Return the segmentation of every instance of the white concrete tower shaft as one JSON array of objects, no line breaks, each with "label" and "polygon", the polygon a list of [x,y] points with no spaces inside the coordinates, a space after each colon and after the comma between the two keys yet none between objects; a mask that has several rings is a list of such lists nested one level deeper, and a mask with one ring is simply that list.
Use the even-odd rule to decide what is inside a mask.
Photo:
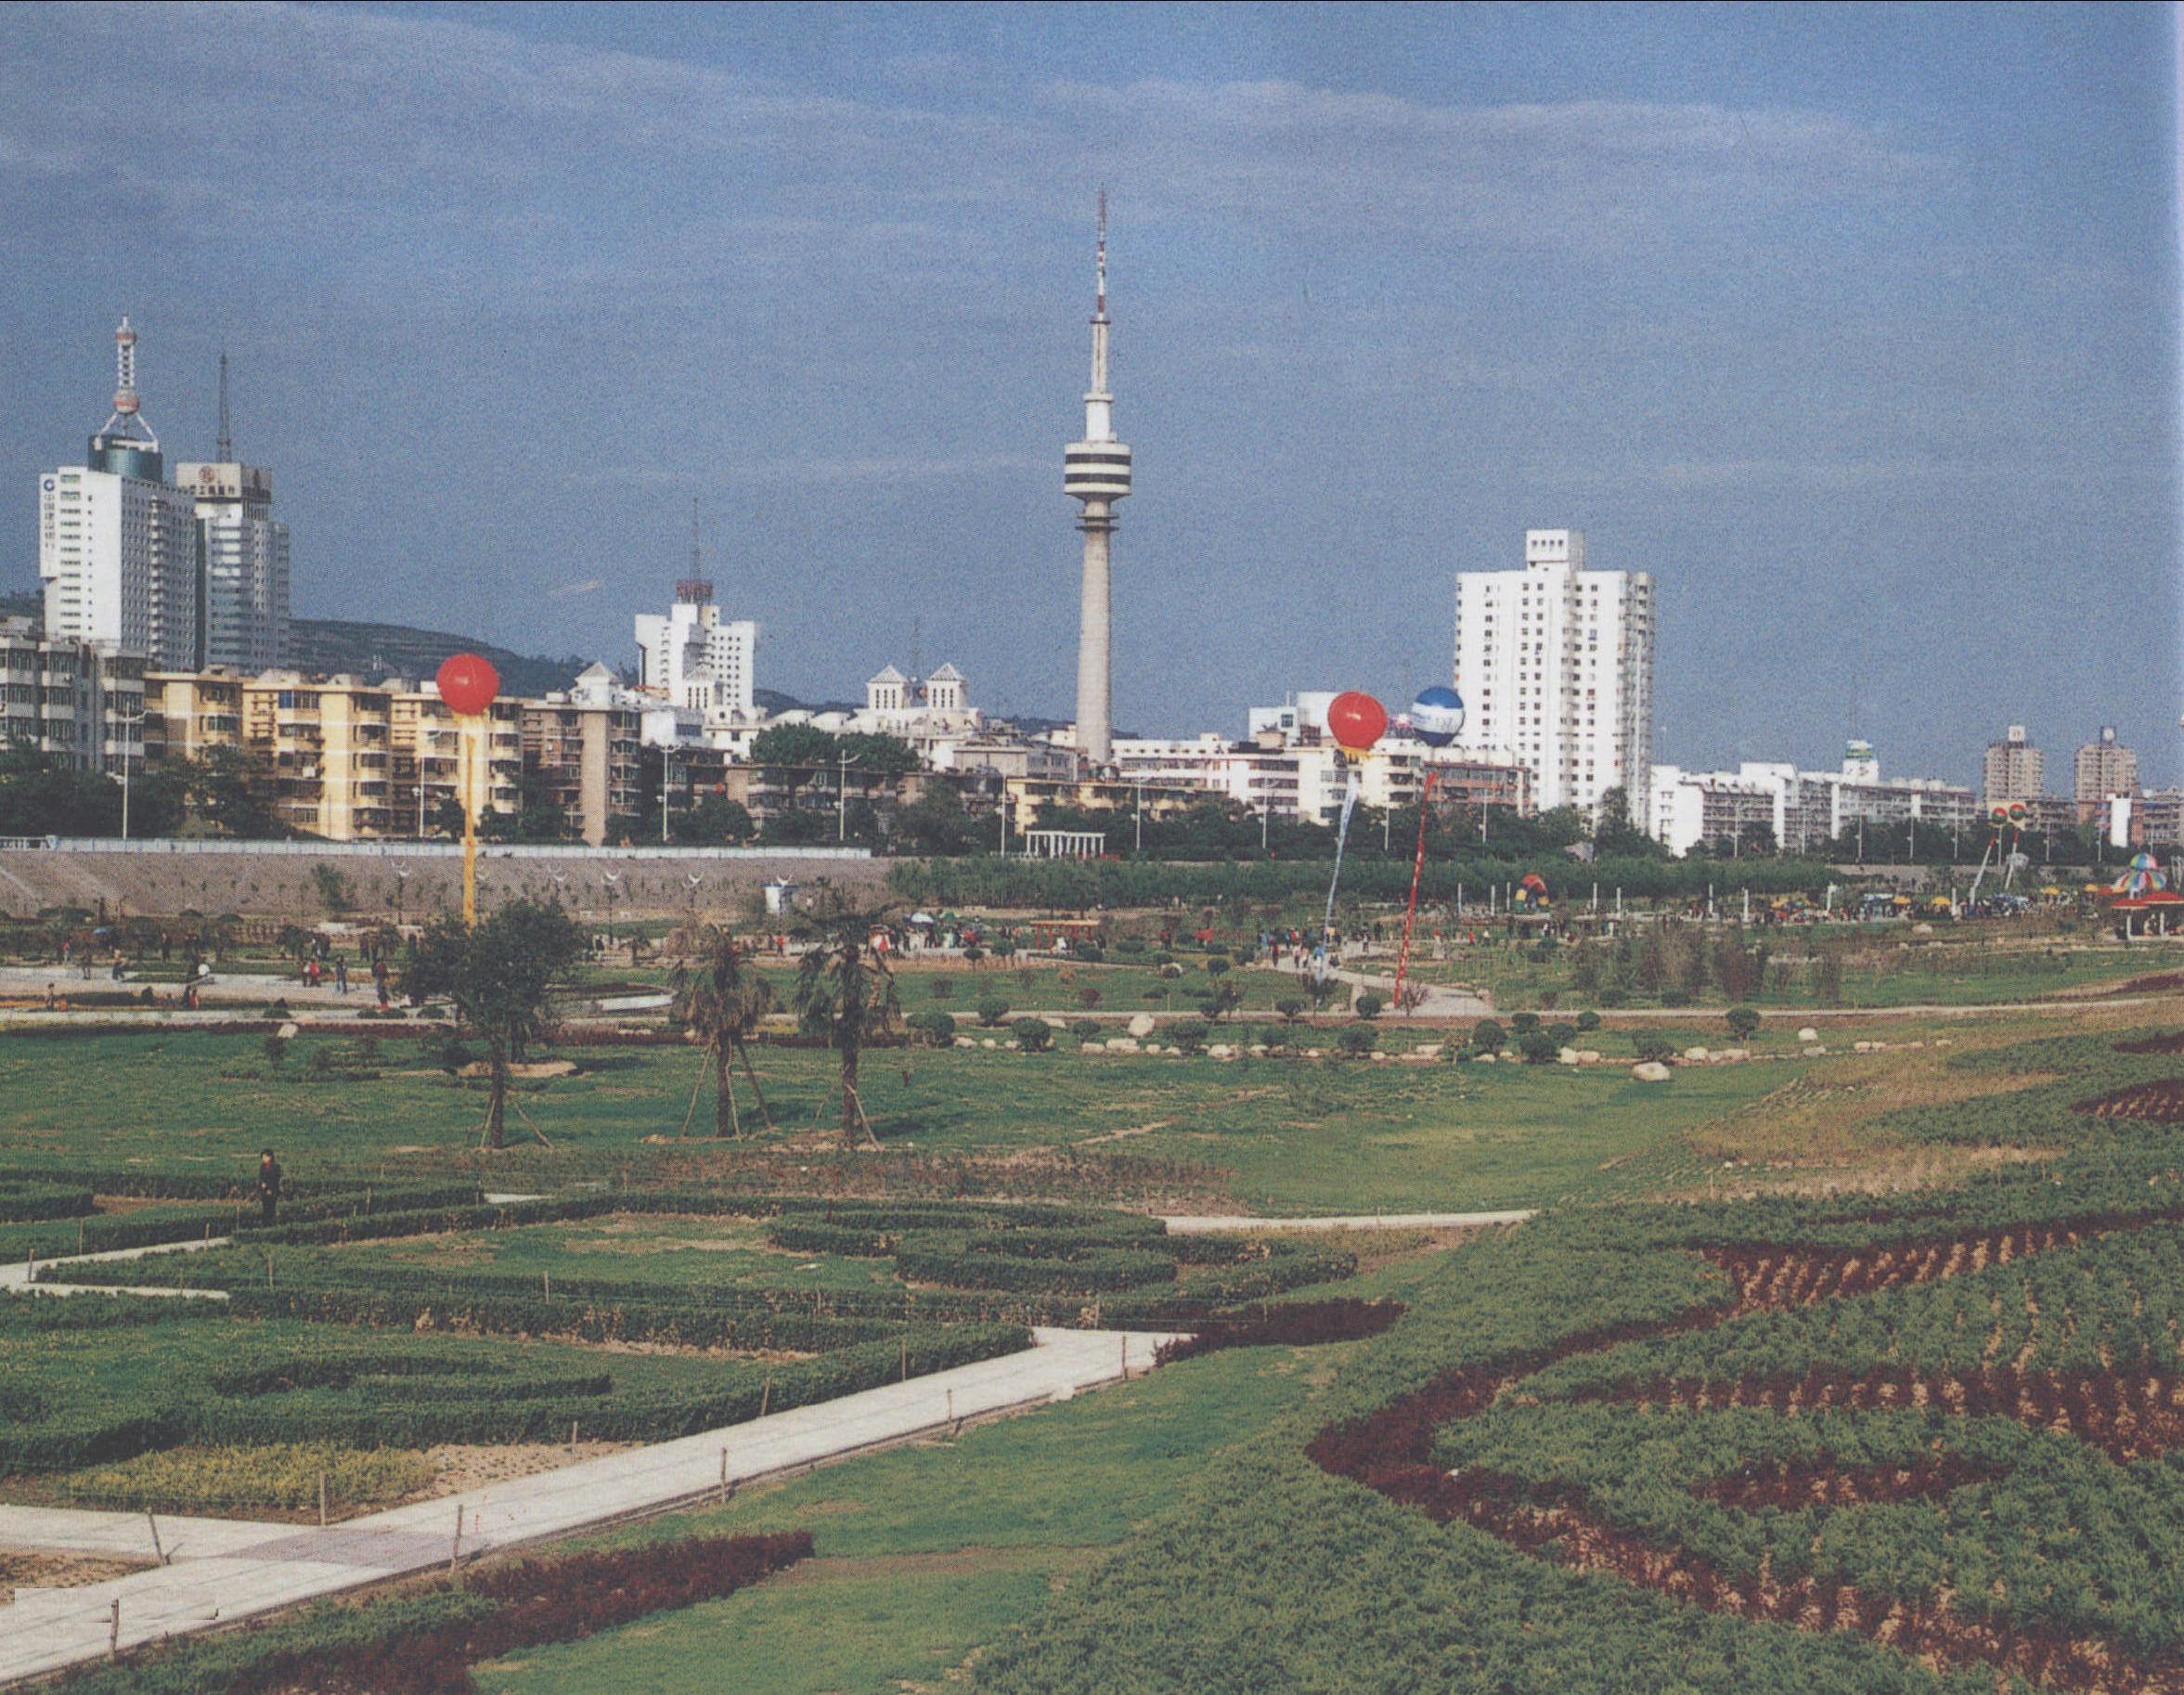
[{"label": "white concrete tower shaft", "polygon": [[1079,748],[1093,764],[1105,765],[1112,757],[1110,537],[1115,524],[1113,503],[1131,493],[1131,450],[1115,437],[1108,377],[1108,329],[1105,266],[1105,196],[1103,188],[1098,199],[1091,385],[1086,396],[1085,437],[1066,446],[1065,458],[1065,491],[1083,504],[1079,525],[1083,534],[1080,628],[1076,718]]}]

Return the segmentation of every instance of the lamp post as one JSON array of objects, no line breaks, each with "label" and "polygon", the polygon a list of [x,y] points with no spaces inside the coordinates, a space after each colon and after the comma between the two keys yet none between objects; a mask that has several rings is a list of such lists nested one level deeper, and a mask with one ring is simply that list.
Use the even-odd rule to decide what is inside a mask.
[{"label": "lamp post", "polygon": [[670,790],[672,772],[672,750],[663,744],[662,750],[662,807],[661,841],[663,846],[667,846],[669,838],[669,820]]},{"label": "lamp post", "polygon": [[846,842],[846,770],[850,765],[858,762],[860,757],[847,752],[846,748],[838,753],[838,844]]},{"label": "lamp post", "polygon": [[605,893],[607,914],[606,929],[608,945],[611,951],[614,938],[613,929],[613,908],[614,897],[621,880],[621,873],[602,873],[601,879]]},{"label": "lamp post", "polygon": [[1143,843],[1143,783],[1133,783],[1134,795],[1134,822],[1133,852],[1142,854]]},{"label": "lamp post", "polygon": [[395,921],[397,927],[401,925],[403,919],[404,901],[407,882],[412,873],[406,869],[396,869],[394,873],[396,881]]},{"label": "lamp post", "polygon": [[[130,787],[132,771],[132,762],[128,749],[128,738],[124,732],[121,752],[123,800],[121,817],[121,840],[129,840]],[[148,712],[140,711],[134,716],[115,715],[112,721],[122,727],[125,732],[129,728],[140,727],[149,716]]]}]

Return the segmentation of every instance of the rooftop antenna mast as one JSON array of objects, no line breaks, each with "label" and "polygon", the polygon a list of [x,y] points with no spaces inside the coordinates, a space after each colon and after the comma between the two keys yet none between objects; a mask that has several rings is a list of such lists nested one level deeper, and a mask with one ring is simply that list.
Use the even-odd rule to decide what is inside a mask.
[{"label": "rooftop antenna mast", "polygon": [[218,361],[218,426],[215,459],[222,463],[233,462],[235,459],[232,441],[229,398],[229,358],[223,348]]},{"label": "rooftop antenna mast", "polygon": [[117,367],[117,384],[112,411],[103,433],[129,434],[139,429],[148,445],[154,448],[158,446],[156,433],[141,412],[136,376],[136,332],[133,329],[125,313],[115,333]]},{"label": "rooftop antenna mast", "polygon": [[921,697],[924,683],[922,661],[922,616],[913,617],[913,626],[911,651],[911,665],[910,693],[913,699]]}]

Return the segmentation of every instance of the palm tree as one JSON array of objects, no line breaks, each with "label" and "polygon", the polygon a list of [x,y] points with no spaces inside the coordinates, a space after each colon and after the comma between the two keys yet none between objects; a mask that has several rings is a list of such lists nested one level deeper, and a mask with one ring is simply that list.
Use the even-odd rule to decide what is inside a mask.
[{"label": "palm tree", "polygon": [[694,964],[688,959],[678,964],[672,979],[675,1016],[697,1037],[711,1057],[716,1091],[716,1137],[743,1134],[730,1076],[730,1058],[741,1063],[768,1129],[774,1128],[745,1044],[773,1004],[772,988],[751,964],[736,938],[725,930],[708,924],[697,934]]},{"label": "palm tree", "polygon": [[885,1030],[900,1014],[897,988],[884,955],[871,945],[873,931],[884,916],[885,909],[867,912],[840,909],[812,920],[807,928],[818,938],[802,958],[793,1004],[806,1023],[824,1027],[840,1060],[842,1146],[846,1150],[858,1147],[859,1127],[873,1147],[879,1145],[858,1094],[859,1065],[861,1048],[868,1036]]}]

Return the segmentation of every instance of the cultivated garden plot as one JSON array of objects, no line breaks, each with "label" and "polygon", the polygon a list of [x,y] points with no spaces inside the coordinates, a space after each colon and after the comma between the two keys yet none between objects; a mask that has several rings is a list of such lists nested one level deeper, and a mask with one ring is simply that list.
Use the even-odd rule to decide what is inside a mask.
[{"label": "cultivated garden plot", "polygon": [[[418,1456],[442,1447],[660,1441],[1023,1349],[1033,1323],[1159,1329],[1350,1274],[1350,1256],[1314,1243],[1166,1236],[1157,1220],[1046,1205],[879,1204],[658,1192],[336,1214],[238,1232],[231,1247],[62,1267],[46,1277],[114,1287],[116,1295],[0,1303],[6,1428],[0,1434],[0,1471],[19,1496],[200,1511],[308,1507],[322,1472],[336,1507],[383,1502],[429,1486]],[[135,1284],[219,1291],[219,1302],[133,1301],[119,1292]]]},{"label": "cultivated garden plot", "polygon": [[[1233,1455],[1144,1541],[1144,1559],[1105,1564],[978,1666],[985,1688],[1040,1690],[1189,1688],[1159,1647],[1183,1623],[1162,1586],[1241,1539],[1267,1550],[1255,1572],[1192,1585],[1197,1661],[1227,1669],[1203,1687],[1247,1688],[1242,1667],[1279,1664],[1311,1689],[1395,1663],[1440,1688],[1495,1688],[1489,1667],[1519,1653],[1571,1689],[1971,1689],[2011,1683],[2072,1690],[2184,1689],[2184,1144],[2144,1124],[2083,1109],[2143,1079],[2170,1045],[2071,1037],[1963,1059],[1968,1067],[2038,1075],[2024,1118],[2054,1153],[1958,1189],[1893,1197],[1571,1210],[1453,1255],[1389,1336],[1364,1345],[1327,1394],[1284,1427],[1296,1448]],[[1308,1644],[1291,1615],[1345,1622],[1339,1649]],[[1371,1591],[1405,1571],[1411,1601],[1374,1611]],[[1925,1127],[1943,1138],[1971,1133],[1947,1112]]]}]

